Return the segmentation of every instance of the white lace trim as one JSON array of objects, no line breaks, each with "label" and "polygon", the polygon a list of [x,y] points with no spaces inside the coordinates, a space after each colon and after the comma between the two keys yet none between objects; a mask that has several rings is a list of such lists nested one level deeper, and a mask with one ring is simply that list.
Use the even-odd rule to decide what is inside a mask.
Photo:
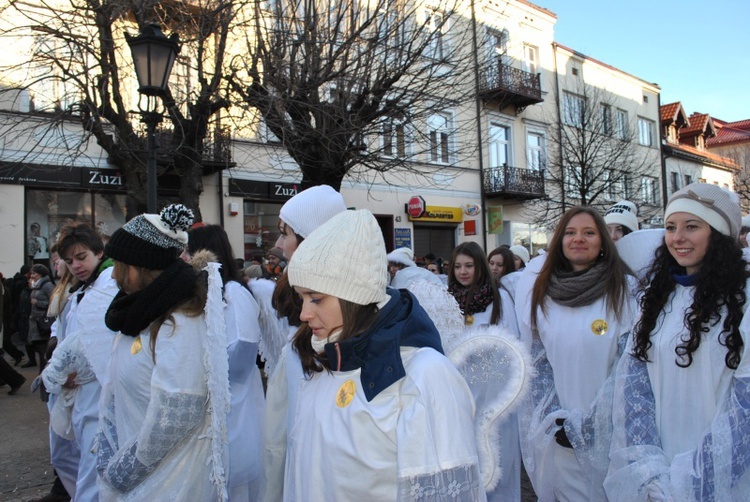
[{"label": "white lace trim", "polygon": [[277,312],[273,307],[271,302],[273,293],[276,283],[265,279],[250,280],[249,287],[259,307],[259,321],[261,332],[259,347],[259,352],[265,363],[265,372],[269,379],[278,363],[283,348],[289,338],[290,327],[286,319],[279,319]]},{"label": "white lace trim", "polygon": [[479,474],[477,465],[471,464],[448,469],[432,474],[426,474],[399,478],[398,495],[398,501],[436,501],[473,502],[485,500],[485,492],[480,483]]}]

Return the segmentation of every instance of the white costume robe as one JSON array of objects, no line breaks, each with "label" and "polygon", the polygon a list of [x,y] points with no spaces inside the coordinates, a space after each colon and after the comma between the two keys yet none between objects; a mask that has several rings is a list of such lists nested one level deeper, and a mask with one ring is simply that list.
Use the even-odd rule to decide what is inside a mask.
[{"label": "white costume robe", "polygon": [[[744,316],[740,327],[744,348],[739,366],[735,371],[725,365],[727,348],[719,342],[726,310],[722,309],[722,319],[711,325],[703,336],[689,367],[677,367],[675,348],[688,333],[685,323],[685,313],[692,303],[695,287],[678,284],[657,322],[657,327],[651,334],[652,347],[648,351],[648,364],[628,355],[623,357],[618,370],[613,417],[615,428],[612,444],[610,472],[605,483],[608,497],[613,501],[659,500],[690,501],[746,501],[750,499],[750,347],[747,336],[750,331],[750,317]],[[632,353],[632,337],[626,353]]]},{"label": "white costume robe", "polygon": [[[607,457],[611,432],[611,397],[613,382],[612,375],[633,322],[636,300],[628,294],[620,320],[608,309],[605,296],[588,306],[568,307],[557,304],[548,297],[546,301],[546,315],[539,308],[537,314],[538,339],[533,336],[531,326],[531,292],[544,260],[534,260],[537,266],[527,266],[516,287],[516,312],[522,340],[530,347],[537,374],[532,383],[531,395],[519,413],[520,440],[524,464],[540,501],[587,501],[606,500],[602,484],[607,470]],[[559,428],[556,424],[557,419],[564,419],[566,434],[574,448],[566,448],[556,442],[554,435]],[[607,324],[603,334],[597,327],[602,326],[601,320]]]}]

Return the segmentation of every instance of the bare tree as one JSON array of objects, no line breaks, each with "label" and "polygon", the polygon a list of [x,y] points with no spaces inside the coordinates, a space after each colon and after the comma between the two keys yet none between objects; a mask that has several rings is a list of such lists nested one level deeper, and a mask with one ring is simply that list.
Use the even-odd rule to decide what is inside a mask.
[{"label": "bare tree", "polygon": [[54,90],[54,100],[47,106],[38,108],[28,116],[43,117],[52,129],[72,120],[80,120],[82,137],[79,146],[92,137],[107,152],[110,162],[123,170],[126,180],[128,218],[144,211],[146,194],[146,142],[138,116],[131,57],[124,40],[125,31],[137,32],[139,26],[154,22],[180,34],[183,49],[173,71],[181,81],[159,101],[166,111],[169,126],[162,129],[159,157],[159,174],[174,173],[180,178],[179,198],[200,216],[198,201],[202,188],[201,176],[209,158],[219,164],[226,163],[227,157],[216,156],[217,112],[230,104],[220,94],[227,41],[235,19],[235,2],[231,0],[212,0],[186,4],[148,0],[141,2],[122,0],[63,0],[52,5],[42,1],[26,2],[12,0],[3,8],[2,17],[7,20],[0,35],[3,40],[27,40],[28,54],[0,68],[15,80],[14,91],[28,91],[41,95],[40,90]]},{"label": "bare tree", "polygon": [[[574,205],[594,206],[603,211],[619,199],[627,199],[639,206],[639,219],[647,219],[659,211],[661,186],[660,179],[660,157],[657,149],[639,145],[638,127],[619,111],[613,96],[604,90],[588,84],[582,84],[572,92],[562,92],[556,99],[556,116],[547,119],[551,124],[548,137],[550,144],[546,175],[547,197],[535,205],[543,209],[541,220],[553,227],[565,210]],[[658,131],[654,126],[650,133],[650,144],[659,148]]]},{"label": "bare tree", "polygon": [[460,16],[456,12],[469,12],[468,5],[459,5],[456,0],[442,0],[428,4],[403,0],[283,0],[259,1],[255,3],[254,26],[247,34],[248,57],[234,59],[231,87],[249,108],[259,113],[267,129],[300,167],[303,186],[327,183],[338,189],[345,176],[355,177],[368,171],[382,174],[398,166],[411,173],[424,174],[456,163],[459,153],[472,147],[455,131],[472,129],[453,110],[474,100],[475,47],[469,18]]}]

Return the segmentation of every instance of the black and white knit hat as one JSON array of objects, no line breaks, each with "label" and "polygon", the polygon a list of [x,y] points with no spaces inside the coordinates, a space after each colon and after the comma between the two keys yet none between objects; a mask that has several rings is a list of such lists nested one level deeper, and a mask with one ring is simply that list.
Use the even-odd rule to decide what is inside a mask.
[{"label": "black and white knit hat", "polygon": [[159,215],[151,214],[143,214],[136,217],[114,232],[105,248],[105,253],[108,257],[126,264],[157,270],[165,269],[180,255],[188,241],[187,231],[193,223],[194,219],[192,211],[180,204],[173,204],[163,209]]},{"label": "black and white knit hat", "polygon": [[604,219],[606,224],[611,224],[624,226],[632,232],[637,231],[639,228],[637,217],[637,208],[634,203],[626,200],[622,200],[609,208],[605,214]]},{"label": "black and white knit hat", "polygon": [[692,214],[704,220],[717,231],[734,239],[738,239],[742,217],[739,201],[737,194],[728,190],[715,185],[700,183],[693,183],[672,194],[669,200],[664,216],[666,222],[672,214],[678,212],[684,212]]}]

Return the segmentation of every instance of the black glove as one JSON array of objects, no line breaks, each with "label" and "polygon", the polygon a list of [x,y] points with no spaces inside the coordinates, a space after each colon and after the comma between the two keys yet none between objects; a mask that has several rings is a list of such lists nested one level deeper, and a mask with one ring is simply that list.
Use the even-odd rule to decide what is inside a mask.
[{"label": "black glove", "polygon": [[561,418],[557,418],[555,424],[561,428],[555,432],[555,439],[558,444],[566,448],[572,448],[572,445],[566,435],[564,425],[565,419]]}]

